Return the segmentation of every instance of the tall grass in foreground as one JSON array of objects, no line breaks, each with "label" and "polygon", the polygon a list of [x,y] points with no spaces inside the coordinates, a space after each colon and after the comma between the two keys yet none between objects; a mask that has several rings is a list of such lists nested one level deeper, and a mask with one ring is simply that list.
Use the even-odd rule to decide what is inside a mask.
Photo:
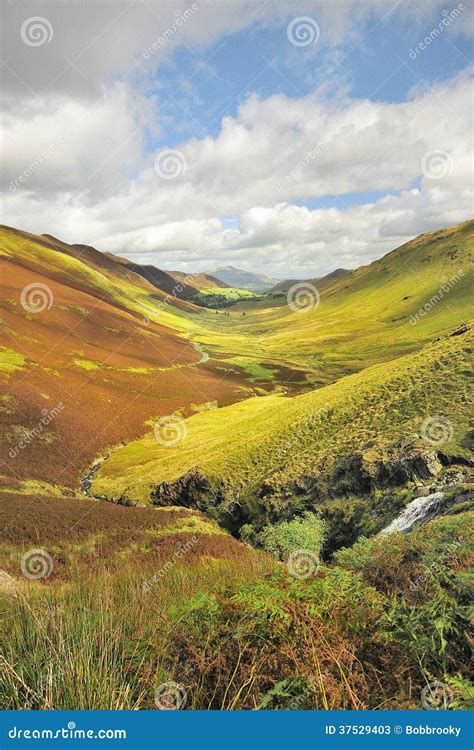
[{"label": "tall grass in foreground", "polygon": [[5,610],[0,637],[0,704],[1,708],[82,709],[155,709],[155,689],[172,679],[187,691],[187,709],[325,709],[420,708],[421,690],[438,680],[452,687],[456,708],[470,705],[469,565],[472,560],[473,512],[438,518],[410,534],[359,540],[353,547],[337,553],[334,565],[322,566],[304,581],[291,576],[285,563],[278,564],[264,554],[220,561],[201,557],[193,565],[181,563],[153,583],[154,568],[143,559],[123,558],[123,567],[70,568],[68,579],[46,584],[28,583],[16,598],[4,598]]},{"label": "tall grass in foreground", "polygon": [[16,598],[0,598],[1,623],[0,644],[0,708],[5,709],[121,709],[154,708],[154,689],[172,676],[173,632],[186,605],[197,592],[216,591],[228,588],[236,589],[245,582],[260,577],[274,565],[264,557],[256,560],[250,557],[241,568],[227,561],[201,560],[199,566],[181,566],[170,570],[163,579],[144,591],[143,584],[153,578],[155,569],[144,570],[132,565],[117,575],[106,571],[87,573],[84,569],[72,571],[68,583],[49,585],[32,584],[20,590]]}]

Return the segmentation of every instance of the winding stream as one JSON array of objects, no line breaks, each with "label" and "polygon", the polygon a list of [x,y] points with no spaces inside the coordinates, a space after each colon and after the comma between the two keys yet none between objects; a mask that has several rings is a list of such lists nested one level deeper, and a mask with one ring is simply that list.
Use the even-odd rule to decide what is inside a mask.
[{"label": "winding stream", "polygon": [[209,354],[203,349],[202,345],[198,342],[193,342],[194,347],[197,352],[201,354],[201,358],[198,363],[203,363],[208,361],[209,359]]},{"label": "winding stream", "polygon": [[106,458],[102,458],[92,465],[87,474],[82,478],[81,483],[81,490],[82,494],[91,499],[96,501],[107,500],[106,496],[97,496],[91,493],[91,488],[92,482],[94,475],[95,475],[105,459]]}]

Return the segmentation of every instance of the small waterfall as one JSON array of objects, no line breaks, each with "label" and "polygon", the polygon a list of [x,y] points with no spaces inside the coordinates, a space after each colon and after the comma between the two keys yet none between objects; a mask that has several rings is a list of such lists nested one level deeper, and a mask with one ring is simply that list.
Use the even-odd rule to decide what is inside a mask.
[{"label": "small waterfall", "polygon": [[409,503],[398,516],[387,526],[379,533],[388,534],[395,532],[408,532],[415,523],[429,520],[438,514],[443,506],[444,492],[436,492],[424,497],[417,498]]}]

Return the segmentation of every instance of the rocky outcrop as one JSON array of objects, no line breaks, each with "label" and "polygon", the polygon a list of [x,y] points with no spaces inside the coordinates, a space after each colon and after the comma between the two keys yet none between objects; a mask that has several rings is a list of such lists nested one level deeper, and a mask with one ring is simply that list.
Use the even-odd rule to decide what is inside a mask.
[{"label": "rocky outcrop", "polygon": [[380,461],[376,462],[372,475],[373,483],[375,487],[383,487],[393,485],[402,485],[410,481],[425,480],[437,476],[443,467],[437,452],[433,450],[424,450],[410,449],[405,452],[400,451],[398,454],[384,461]]},{"label": "rocky outcrop", "polygon": [[211,486],[207,477],[202,474],[198,468],[194,468],[181,477],[171,482],[164,482],[154,488],[151,494],[152,505],[162,506],[177,505],[200,510],[206,512],[210,506],[216,506],[223,502],[224,498],[222,492]]}]

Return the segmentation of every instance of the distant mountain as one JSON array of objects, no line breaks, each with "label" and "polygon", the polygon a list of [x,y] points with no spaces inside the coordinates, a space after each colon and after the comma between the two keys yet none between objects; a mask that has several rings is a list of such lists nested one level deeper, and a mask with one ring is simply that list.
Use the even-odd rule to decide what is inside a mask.
[{"label": "distant mountain", "polygon": [[288,291],[293,285],[306,281],[318,287],[325,286],[330,283],[343,276],[350,273],[350,271],[345,269],[339,268],[325,276],[312,279],[291,279],[280,282],[271,289],[271,293],[283,293]]},{"label": "distant mountain", "polygon": [[227,285],[231,287],[243,289],[256,292],[262,292],[269,291],[279,280],[267,276],[250,272],[230,266],[222,267],[208,273]]}]

